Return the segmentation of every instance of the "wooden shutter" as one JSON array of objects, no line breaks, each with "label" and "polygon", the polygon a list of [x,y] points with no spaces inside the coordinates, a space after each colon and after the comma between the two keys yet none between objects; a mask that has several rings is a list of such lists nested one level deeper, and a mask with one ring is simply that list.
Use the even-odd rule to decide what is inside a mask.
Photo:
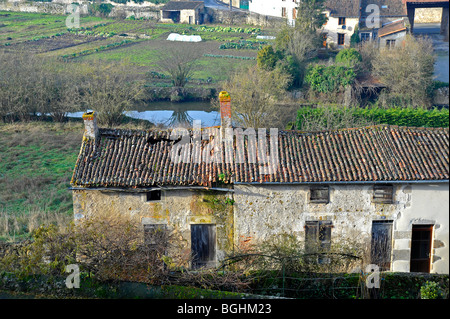
[{"label": "wooden shutter", "polygon": [[208,224],[191,224],[191,251],[193,259],[192,262],[192,268],[209,267],[215,266],[216,252],[215,254],[216,238],[216,226]]},{"label": "wooden shutter", "polygon": [[371,253],[371,263],[379,266],[380,270],[385,271],[389,271],[391,263],[392,239],[392,221],[373,221],[372,226]]}]

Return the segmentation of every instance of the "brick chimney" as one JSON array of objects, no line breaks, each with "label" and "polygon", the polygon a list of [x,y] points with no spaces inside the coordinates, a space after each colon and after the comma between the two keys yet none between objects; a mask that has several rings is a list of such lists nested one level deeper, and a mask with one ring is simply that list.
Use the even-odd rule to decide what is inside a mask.
[{"label": "brick chimney", "polygon": [[99,133],[98,130],[96,114],[93,110],[92,112],[88,112],[84,113],[82,117],[84,121],[85,127],[84,137],[86,138],[93,139],[97,139]]},{"label": "brick chimney", "polygon": [[230,128],[232,127],[231,116],[231,100],[230,96],[227,91],[223,91],[219,93],[220,108],[221,118],[221,125],[222,129]]}]

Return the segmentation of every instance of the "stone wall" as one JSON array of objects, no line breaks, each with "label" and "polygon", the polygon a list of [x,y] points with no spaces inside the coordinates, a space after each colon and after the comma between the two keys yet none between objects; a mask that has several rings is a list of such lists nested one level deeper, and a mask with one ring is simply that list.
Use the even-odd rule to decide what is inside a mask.
[{"label": "stone wall", "polygon": [[441,22],[442,14],[442,8],[417,8],[415,9],[415,13],[414,22],[417,23],[439,23]]},{"label": "stone wall", "polygon": [[226,192],[208,192],[189,190],[170,190],[162,191],[161,200],[155,201],[147,201],[146,193],[91,190],[73,190],[73,199],[74,215],[76,219],[86,217],[104,211],[121,214],[130,214],[140,219],[143,224],[160,224],[167,225],[170,237],[175,239],[172,246],[173,250],[167,253],[174,256],[180,254],[189,256],[191,244],[190,224],[212,224],[216,225],[217,242],[216,247],[216,256],[219,261],[233,249],[233,206],[225,201],[230,195]]},{"label": "stone wall", "polygon": [[[245,24],[271,27],[286,24],[286,20],[281,18],[268,16],[263,15],[246,11],[238,11],[218,10],[210,8],[205,8],[205,23],[237,24],[241,25]],[[38,2],[22,0],[0,0],[0,10],[8,11],[31,12],[38,12],[54,14],[67,14],[73,12],[69,6],[75,1],[70,0],[59,0],[52,2]],[[106,1],[103,3],[109,3],[114,6],[108,16],[110,17],[127,18],[133,15],[136,19],[143,18],[160,20],[160,9],[163,5],[155,5],[149,2],[144,2],[143,4],[127,3],[127,5]],[[89,10],[91,1],[76,1],[79,5],[81,15],[86,15],[90,14],[93,10]],[[182,22],[188,23],[188,20]]]},{"label": "stone wall", "polygon": [[204,22],[227,24],[246,25],[244,24],[271,27],[280,26],[286,24],[286,19],[275,17],[263,15],[257,13],[246,11],[240,11],[218,10],[206,7],[205,9],[209,20]]},{"label": "stone wall", "polygon": [[[37,12],[62,15],[72,13],[72,8],[71,6],[75,1],[68,0],[60,0],[52,2],[38,2],[21,0],[15,1],[10,1],[0,0],[0,10],[8,11],[29,12]],[[133,16],[138,19],[143,18],[159,20],[160,16],[159,6],[151,5],[123,5],[112,2],[108,2],[114,6],[108,16],[111,17],[127,18]],[[92,10],[89,1],[77,1],[81,15],[96,14]]]},{"label": "stone wall", "polygon": [[[431,185],[407,184],[395,186],[394,204],[380,204],[372,202],[373,190],[373,185],[366,184],[362,185],[330,185],[330,199],[328,204],[309,203],[309,186],[303,185],[269,185],[263,186],[235,185],[235,243],[250,242],[257,243],[268,240],[283,233],[293,235],[303,242],[305,235],[304,227],[307,221],[329,220],[333,225],[331,236],[331,242],[349,245],[370,244],[372,222],[379,220],[393,220],[393,234],[392,271],[409,271],[410,246],[412,225],[422,218],[435,225],[434,239],[439,245],[439,250],[434,250],[432,267],[430,271],[437,273],[448,273],[448,184],[440,185]],[[433,207],[427,208],[428,203],[433,203]]]}]

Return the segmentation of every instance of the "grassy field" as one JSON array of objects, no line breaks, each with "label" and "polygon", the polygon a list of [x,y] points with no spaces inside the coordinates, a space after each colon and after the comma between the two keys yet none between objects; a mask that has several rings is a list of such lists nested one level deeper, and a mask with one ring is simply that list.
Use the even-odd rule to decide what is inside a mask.
[{"label": "grassy field", "polygon": [[[32,52],[41,56],[49,56],[75,63],[81,63],[94,60],[117,61],[127,59],[143,72],[160,71],[157,67],[158,61],[171,47],[190,46],[195,46],[201,57],[198,61],[199,66],[193,75],[194,79],[209,79],[210,84],[214,85],[228,78],[235,69],[254,64],[258,49],[269,43],[255,39],[257,35],[262,33],[267,34],[273,32],[250,26],[237,26],[229,27],[210,25],[161,24],[151,20],[120,20],[96,17],[81,17],[79,29],[67,29],[65,24],[66,16],[61,16],[39,13],[5,12],[0,11],[0,47],[8,51],[23,51]],[[203,40],[200,44],[167,41],[167,36],[171,33],[176,33],[190,35],[200,35]]]},{"label": "grassy field", "polygon": [[84,130],[82,122],[61,124],[42,122],[34,122],[30,123],[10,124],[0,124],[0,238],[7,238],[14,235],[19,238],[41,222],[48,220],[57,221],[66,219],[72,212],[72,200],[71,193],[68,189],[73,168],[80,148],[82,136]]}]

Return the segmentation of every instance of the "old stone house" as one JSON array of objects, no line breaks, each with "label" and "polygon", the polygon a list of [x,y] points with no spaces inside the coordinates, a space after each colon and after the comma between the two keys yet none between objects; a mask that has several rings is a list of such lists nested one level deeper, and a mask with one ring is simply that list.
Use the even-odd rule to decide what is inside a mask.
[{"label": "old stone house", "polygon": [[198,24],[202,24],[205,19],[205,7],[203,1],[170,1],[160,9],[160,21],[163,22],[175,23]]},{"label": "old stone house", "polygon": [[[335,46],[338,48],[342,48],[350,46],[350,41],[353,34],[357,31],[361,41],[371,41],[382,42],[383,47],[387,43],[392,45],[396,41],[400,42],[406,33],[406,26],[408,25],[407,8],[406,1],[402,0],[346,0],[334,1],[330,0],[325,2],[325,13],[328,18],[327,23],[323,26],[322,30],[324,38],[324,46]],[[392,26],[388,27],[391,23],[401,21],[403,26],[402,30],[394,33],[389,33],[389,36],[380,36],[380,31],[385,28],[392,28]]]},{"label": "old stone house", "polygon": [[[302,241],[314,240],[324,246],[341,241],[365,242],[371,245],[372,261],[385,271],[449,273],[449,128],[416,128],[381,125],[359,128],[317,132],[282,131],[258,132],[255,139],[251,129],[232,129],[233,136],[222,134],[227,127],[211,128],[194,128],[174,135],[174,130],[132,130],[97,128],[95,113],[86,113],[83,117],[87,126],[71,182],[75,218],[84,218],[104,210],[139,216],[146,229],[162,229],[174,235],[181,244],[177,247],[195,256],[191,266],[216,265],[236,248],[249,243],[257,244],[285,233]],[[276,160],[263,162],[265,155]]]}]

